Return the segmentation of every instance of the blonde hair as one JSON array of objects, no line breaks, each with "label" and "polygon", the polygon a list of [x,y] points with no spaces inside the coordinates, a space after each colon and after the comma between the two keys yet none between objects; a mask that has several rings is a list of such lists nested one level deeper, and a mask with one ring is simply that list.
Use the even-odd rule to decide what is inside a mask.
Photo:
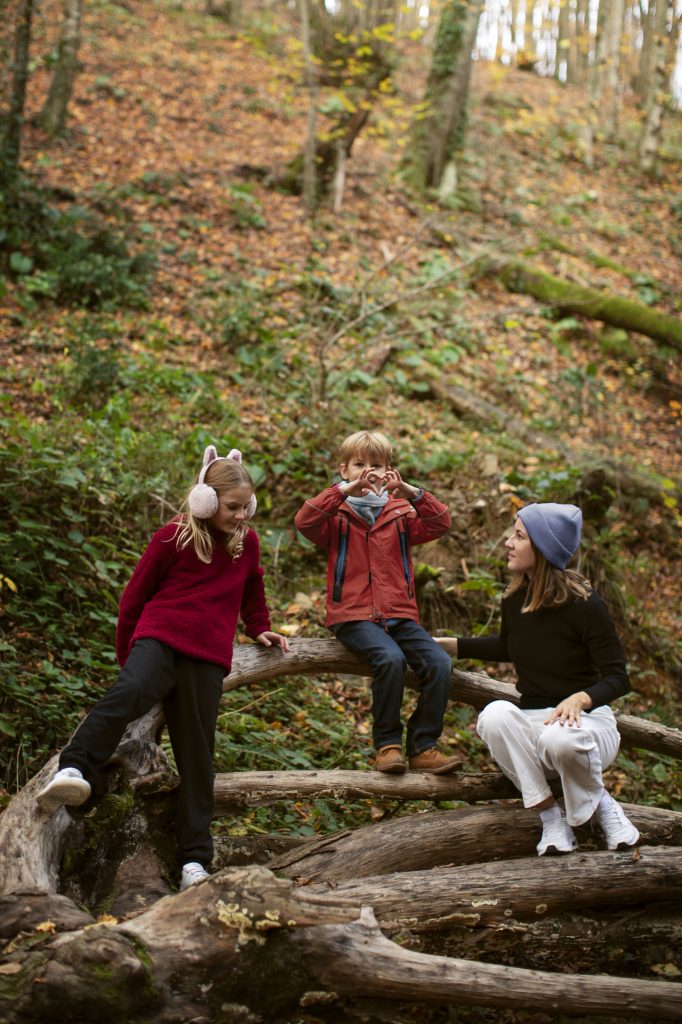
[{"label": "blonde hair", "polygon": [[521,611],[523,613],[535,611],[544,608],[554,608],[562,606],[573,598],[587,599],[592,591],[588,579],[575,569],[560,569],[552,566],[531,540],[530,541],[535,558],[535,567],[531,578],[522,572],[515,572],[503,596],[507,597],[524,587],[528,588]]},{"label": "blonde hair", "polygon": [[339,456],[340,464],[347,465],[355,454],[366,455],[373,461],[390,467],[392,456],[392,447],[385,435],[379,432],[359,431],[352,434],[344,440],[341,446]]},{"label": "blonde hair", "polygon": [[[206,564],[211,563],[214,541],[214,536],[211,532],[207,520],[199,519],[192,515],[188,501],[189,491],[176,520],[177,526],[175,537],[178,550],[182,550],[192,544],[199,559]],[[253,491],[253,482],[249,474],[242,464],[231,459],[221,458],[210,464],[203,481],[215,489],[219,500],[226,492],[247,484]],[[241,521],[231,535],[225,537],[225,549],[232,558],[238,558],[243,552],[244,541],[249,528],[247,521]]]}]

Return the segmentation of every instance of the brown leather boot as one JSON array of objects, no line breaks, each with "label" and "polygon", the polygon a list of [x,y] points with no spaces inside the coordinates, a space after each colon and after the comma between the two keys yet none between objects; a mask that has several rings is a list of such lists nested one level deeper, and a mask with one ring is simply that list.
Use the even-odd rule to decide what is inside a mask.
[{"label": "brown leather boot", "polygon": [[384,773],[404,773],[407,767],[401,751],[400,747],[396,745],[388,745],[377,750],[375,757],[375,769]]},{"label": "brown leather boot", "polygon": [[423,751],[409,759],[409,770],[434,774],[445,774],[453,772],[460,768],[463,763],[462,759],[455,757],[448,757],[439,752],[437,748],[433,747]]}]

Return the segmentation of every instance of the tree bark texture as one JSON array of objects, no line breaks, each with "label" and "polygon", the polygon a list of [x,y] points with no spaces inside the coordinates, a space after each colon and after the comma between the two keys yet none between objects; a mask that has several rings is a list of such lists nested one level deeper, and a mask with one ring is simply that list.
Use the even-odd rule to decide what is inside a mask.
[{"label": "tree bark texture", "polygon": [[668,983],[593,976],[569,976],[432,956],[402,949],[382,935],[371,911],[336,894],[329,896],[294,887],[261,868],[250,867],[223,872],[181,894],[158,901],[150,910],[119,924],[109,921],[62,933],[45,928],[30,944],[17,943],[5,959],[0,976],[0,1013],[18,1024],[34,1021],[111,1021],[130,1024],[151,1020],[162,1024],[193,1020],[247,1021],[256,1024],[290,1021],[304,1007],[335,1004],[341,996],[349,1008],[360,996],[407,1003],[516,1006],[528,1009],[594,1012],[631,1019],[679,1019],[679,987]]},{"label": "tree bark texture", "polygon": [[68,105],[70,100],[77,68],[83,0],[65,0],[64,5],[62,31],[58,47],[58,54],[47,98],[41,113],[41,120],[44,128],[48,135],[53,136],[60,134],[64,129]]},{"label": "tree bark texture", "polygon": [[481,0],[466,3],[461,0],[448,0],[443,9],[433,49],[431,67],[421,111],[417,115],[412,130],[412,143],[406,165],[409,174],[421,188],[438,188],[446,166],[463,144],[471,69],[471,54],[483,5]]},{"label": "tree bark texture", "polygon": [[374,927],[370,912],[366,910],[359,921],[343,929],[333,926],[318,930],[303,931],[297,939],[314,963],[315,972],[327,986],[344,992],[350,986],[360,995],[434,1004],[479,1005],[546,1011],[554,1015],[568,1013],[598,1013],[648,1021],[680,1018],[678,985],[667,983],[665,995],[658,982],[626,982],[622,979],[597,976],[566,976],[432,956],[423,959],[419,954],[394,946]]},{"label": "tree bark texture", "polygon": [[502,862],[465,864],[453,867],[440,865],[437,870],[396,872],[329,883],[311,883],[305,890],[322,895],[333,891],[335,896],[360,905],[372,906],[380,923],[387,928],[406,928],[417,931],[447,928],[449,922],[475,927],[495,926],[511,920],[537,920],[554,913],[588,907],[614,906],[623,907],[656,902],[676,904],[682,897],[682,848],[642,847],[625,853],[605,851],[578,852],[566,857],[520,858]]},{"label": "tree bark texture", "polygon": [[654,175],[656,170],[665,109],[668,101],[666,63],[666,47],[668,6],[668,0],[656,0],[654,23],[653,57],[647,93],[645,121],[639,147],[639,165],[642,172],[649,175]]},{"label": "tree bark texture", "polygon": [[[319,1005],[336,1014],[325,1019],[340,1022],[363,1016],[366,999],[424,1005],[465,1004],[545,1010],[592,1011],[629,1020],[679,1019],[679,987],[667,982],[554,973],[439,956],[399,947],[381,934],[369,906],[384,929],[408,929],[410,943],[448,942],[452,952],[476,950],[461,938],[477,933],[533,936],[554,914],[594,913],[602,907],[651,914],[658,903],[676,905],[682,892],[682,816],[650,808],[626,807],[647,845],[624,854],[597,850],[598,837],[579,829],[583,850],[569,858],[537,860],[534,849],[539,827],[536,814],[514,804],[411,815],[309,841],[283,837],[228,837],[223,857],[269,859],[268,866],[227,867],[183,893],[173,893],[166,879],[168,859],[164,853],[176,780],[157,742],[163,719],[159,708],[129,726],[92,809],[48,814],[37,807],[34,796],[57,765],[53,758],[0,815],[0,934],[5,942],[0,961],[0,1019],[17,1024],[44,1022],[185,1024],[189,1020],[284,1024]],[[239,804],[297,795],[358,796],[439,800],[511,794],[507,781],[488,772],[478,784],[471,776],[391,778],[359,772],[292,773],[300,794],[277,773],[245,773],[243,778],[218,777],[215,787],[223,812]],[[334,640],[300,640],[289,654],[245,645],[237,649],[227,688],[290,673],[366,670]],[[514,689],[480,675],[454,672],[455,693],[464,688],[479,704]],[[541,949],[552,937],[540,932]],[[290,877],[277,880],[268,867]],[[121,771],[128,785],[121,793]]]},{"label": "tree bark texture", "polygon": [[[268,864],[271,869],[306,882],[326,882],[334,886],[342,881],[403,871],[424,871],[438,867],[507,860],[535,855],[540,832],[537,812],[525,809],[518,805],[468,807],[397,818],[318,839],[274,857]],[[640,830],[643,844],[682,846],[682,815],[672,811],[623,804],[627,814]],[[586,825],[575,830],[582,849],[604,847],[602,836]]]}]

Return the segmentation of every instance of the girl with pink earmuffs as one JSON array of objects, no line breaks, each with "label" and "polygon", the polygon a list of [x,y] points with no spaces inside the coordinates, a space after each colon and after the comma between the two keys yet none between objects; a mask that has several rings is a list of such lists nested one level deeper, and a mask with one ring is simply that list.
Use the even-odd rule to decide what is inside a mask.
[{"label": "girl with pink earmuffs", "polygon": [[92,781],[114,752],[127,725],[161,701],[180,778],[176,818],[176,840],[181,873],[181,890],[207,877],[213,851],[210,827],[213,810],[213,753],[215,728],[224,677],[231,669],[233,641],[240,616],[248,636],[264,646],[289,650],[286,637],[271,631],[259,558],[259,540],[249,521],[257,509],[253,483],[236,448],[222,459],[212,445],[205,449],[202,469],[180,514],[154,534],[121,598],[115,646],[121,671],[116,682],[96,704],[59,757],[59,770],[37,796],[39,806],[50,813],[61,805],[77,806],[89,799]]}]

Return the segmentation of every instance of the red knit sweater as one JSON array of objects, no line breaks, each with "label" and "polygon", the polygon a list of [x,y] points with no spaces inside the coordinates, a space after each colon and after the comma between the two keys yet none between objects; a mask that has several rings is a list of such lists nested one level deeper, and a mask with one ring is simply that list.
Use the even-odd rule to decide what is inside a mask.
[{"label": "red knit sweater", "polygon": [[192,545],[178,551],[175,537],[177,524],[169,523],[155,533],[140,560],[121,598],[117,628],[116,645],[117,658],[121,666],[125,663],[134,641],[140,638],[154,638],[184,654],[223,666],[229,672],[231,667],[233,643],[239,616],[244,621],[246,634],[254,639],[261,633],[271,628],[263,584],[263,571],[259,563],[259,540],[254,530],[248,530],[242,555],[237,560],[228,555],[222,543],[215,543],[211,564],[199,560]]}]

